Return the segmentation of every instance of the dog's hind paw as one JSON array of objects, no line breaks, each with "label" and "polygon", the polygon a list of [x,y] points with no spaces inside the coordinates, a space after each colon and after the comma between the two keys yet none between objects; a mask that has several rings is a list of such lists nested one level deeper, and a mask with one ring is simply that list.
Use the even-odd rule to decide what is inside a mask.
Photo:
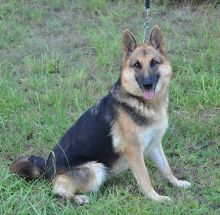
[{"label": "dog's hind paw", "polygon": [[191,183],[187,181],[182,180],[178,180],[176,184],[174,185],[177,187],[183,188],[187,188],[191,187]]},{"label": "dog's hind paw", "polygon": [[75,195],[73,198],[73,199],[75,203],[75,204],[79,205],[83,205],[89,202],[89,197],[88,197],[85,195]]}]

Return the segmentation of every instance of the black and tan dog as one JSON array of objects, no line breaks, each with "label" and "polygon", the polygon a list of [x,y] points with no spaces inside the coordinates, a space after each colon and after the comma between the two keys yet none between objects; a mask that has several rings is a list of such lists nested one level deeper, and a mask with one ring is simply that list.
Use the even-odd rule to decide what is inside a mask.
[{"label": "black and tan dog", "polygon": [[148,44],[138,45],[133,35],[127,29],[123,34],[123,43],[124,55],[122,69],[119,79],[113,86],[107,96],[101,99],[97,104],[86,111],[65,134],[49,156],[47,160],[37,156],[21,157],[11,165],[11,170],[19,175],[28,179],[34,179],[41,176],[52,181],[53,185],[53,192],[57,195],[67,198],[72,198],[77,204],[82,204],[88,201],[87,196],[78,193],[93,191],[97,191],[100,187],[111,175],[115,175],[128,168],[130,168],[143,194],[152,199],[158,201],[170,200],[169,197],[159,195],[152,187],[144,160],[144,154],[149,155],[158,167],[165,178],[173,185],[179,187],[190,187],[190,182],[178,180],[173,174],[162,149],[161,141],[168,125],[168,116],[167,112],[168,102],[168,87],[172,72],[171,66],[166,55],[165,44],[163,36],[158,26],[155,26],[151,32]]}]

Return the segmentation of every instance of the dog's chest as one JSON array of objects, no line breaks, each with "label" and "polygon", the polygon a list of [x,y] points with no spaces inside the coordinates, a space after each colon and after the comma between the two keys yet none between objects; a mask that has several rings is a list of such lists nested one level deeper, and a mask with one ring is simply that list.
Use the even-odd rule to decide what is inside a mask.
[{"label": "dog's chest", "polygon": [[140,130],[137,134],[140,145],[141,143],[142,149],[143,151],[147,151],[153,144],[156,144],[161,141],[162,138],[168,126],[168,116],[165,108],[160,114],[158,114],[158,118],[149,125],[144,128],[140,129]]},{"label": "dog's chest", "polygon": [[120,152],[124,150],[128,145],[132,145],[137,143],[141,144],[141,146],[142,150],[146,152],[147,149],[153,144],[159,141],[161,141],[161,139],[165,132],[168,125],[168,119],[166,111],[165,111],[159,115],[153,119],[152,119],[150,124],[143,126],[145,125],[139,125],[135,123],[134,122],[128,115],[122,112],[119,119],[118,120],[114,125],[111,132],[112,138],[113,147],[116,152]]},{"label": "dog's chest", "polygon": [[140,145],[141,144],[143,152],[144,151],[146,151],[151,145],[156,143],[158,139],[160,142],[160,139],[164,134],[167,127],[167,121],[166,123],[164,119],[163,121],[155,123],[149,126],[141,131],[137,134]]}]

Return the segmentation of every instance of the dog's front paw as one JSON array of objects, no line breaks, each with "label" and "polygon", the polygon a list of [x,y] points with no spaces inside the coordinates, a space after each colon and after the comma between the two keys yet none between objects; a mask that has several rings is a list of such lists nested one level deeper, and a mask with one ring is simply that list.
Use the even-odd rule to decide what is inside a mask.
[{"label": "dog's front paw", "polygon": [[189,188],[191,185],[191,183],[187,181],[182,180],[178,180],[175,184],[176,187],[185,188]]},{"label": "dog's front paw", "polygon": [[156,201],[161,202],[165,202],[172,201],[172,199],[170,197],[166,196],[159,195],[159,198],[156,199]]},{"label": "dog's front paw", "polygon": [[147,196],[152,200],[160,202],[165,202],[173,200],[170,198],[171,197],[159,195],[155,190],[151,190],[153,191],[148,192]]}]

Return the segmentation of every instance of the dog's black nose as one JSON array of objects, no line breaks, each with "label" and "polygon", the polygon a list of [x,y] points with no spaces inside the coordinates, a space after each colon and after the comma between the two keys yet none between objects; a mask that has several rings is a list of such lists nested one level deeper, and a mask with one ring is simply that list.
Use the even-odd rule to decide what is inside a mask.
[{"label": "dog's black nose", "polygon": [[153,82],[151,80],[147,79],[145,80],[144,80],[143,84],[143,88],[147,90],[148,90],[153,88]]},{"label": "dog's black nose", "polygon": [[154,74],[150,74],[150,76],[148,77],[144,77],[143,82],[142,80],[142,85],[145,90],[149,90],[155,88],[156,85],[158,81],[160,76],[158,75],[160,74],[155,73]]},{"label": "dog's black nose", "polygon": [[144,89],[148,90],[153,88],[153,84],[144,84],[143,87]]}]

